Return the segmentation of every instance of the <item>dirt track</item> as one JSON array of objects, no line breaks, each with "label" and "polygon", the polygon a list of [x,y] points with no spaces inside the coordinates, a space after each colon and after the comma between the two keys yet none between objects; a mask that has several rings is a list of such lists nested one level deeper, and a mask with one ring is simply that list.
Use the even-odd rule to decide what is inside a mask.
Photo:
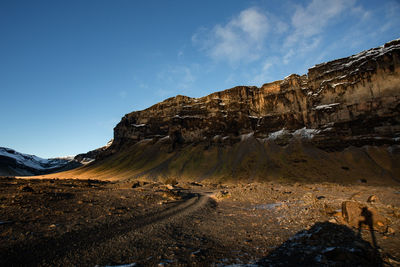
[{"label": "dirt track", "polygon": [[[207,194],[189,193],[181,193],[165,196],[169,201],[162,206],[156,206],[148,205],[144,210],[144,214],[137,216],[127,216],[98,223],[92,222],[76,230],[27,240],[23,238],[22,242],[11,242],[15,244],[8,247],[3,245],[1,253],[2,264],[10,265],[14,264],[21,265],[76,265],[93,266],[97,264],[114,264],[123,262],[129,259],[141,259],[148,264],[153,261],[159,261],[159,257],[154,257],[154,260],[145,255],[154,253],[159,247],[162,239],[157,238],[168,232],[170,228],[174,228],[181,223],[190,221],[190,214],[197,212],[205,215],[208,210],[213,209],[215,202]],[[6,220],[2,227],[12,226],[16,221]],[[123,188],[116,191],[132,191]],[[137,198],[135,203],[140,202],[140,197],[133,196]],[[27,186],[18,186],[22,191]],[[170,198],[183,198],[178,201]],[[50,224],[50,228],[55,228],[54,224]],[[19,182],[24,185],[24,180]],[[44,185],[39,182],[40,187]]]},{"label": "dirt track", "polygon": [[[372,187],[360,185],[344,186],[330,184],[308,185],[257,184],[237,185],[214,185],[180,184],[175,187],[158,184],[147,184],[132,188],[132,183],[120,184],[95,181],[63,180],[30,180],[0,179],[0,257],[2,265],[51,266],[83,266],[131,264],[135,266],[222,266],[233,264],[263,263],[266,256],[273,251],[279,252],[283,242],[290,239],[301,230],[313,228],[315,223],[332,220],[331,211],[340,208],[340,201],[351,198],[361,202],[373,193],[379,196],[380,202],[375,205],[390,219],[394,233],[386,234],[375,233],[380,248],[378,260],[393,265],[400,264],[399,211],[399,188]],[[347,239],[352,230],[344,226],[340,226]],[[371,237],[368,231],[362,231],[364,240],[370,241]],[[352,239],[359,243],[365,242],[355,235]],[[340,237],[328,242],[338,243],[342,243]],[[327,223],[327,232],[333,224]]]},{"label": "dirt track", "polygon": [[[73,265],[78,264],[89,265],[93,263],[100,264],[104,264],[117,263],[123,261],[135,259],[135,262],[150,252],[157,251],[160,246],[159,242],[164,242],[158,238],[166,232],[177,227],[181,223],[186,221],[191,213],[198,212],[202,209],[204,211],[211,205],[212,201],[208,196],[199,195],[195,195],[159,213],[148,215],[135,221],[121,222],[116,227],[112,226],[108,229],[109,238],[100,237],[99,240],[92,240],[79,246],[77,250],[73,249],[63,258],[52,262],[57,265]],[[155,265],[159,259],[155,258],[154,260],[148,256],[143,263],[150,264],[152,261]],[[158,240],[152,244],[152,239]]]}]

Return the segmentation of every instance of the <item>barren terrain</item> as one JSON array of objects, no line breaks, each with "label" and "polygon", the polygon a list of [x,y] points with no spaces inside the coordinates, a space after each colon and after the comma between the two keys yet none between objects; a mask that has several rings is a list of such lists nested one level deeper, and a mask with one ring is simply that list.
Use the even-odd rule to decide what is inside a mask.
[{"label": "barren terrain", "polygon": [[[51,179],[45,180],[1,178],[0,183],[0,258],[3,265],[50,266],[98,266],[129,264],[133,266],[224,266],[234,264],[250,264],[254,266],[307,265],[331,265],[340,266],[347,262],[356,265],[379,265],[400,266],[400,187],[371,186],[365,183],[342,185],[328,183],[316,184],[278,183],[220,184],[181,183],[174,185],[149,182],[108,182],[92,180],[73,180]],[[344,221],[340,213],[343,202],[348,200],[370,206],[386,219],[384,231],[363,227],[353,228]],[[376,196],[368,204],[367,199],[372,195]],[[301,257],[296,256],[297,252],[303,252]]]}]

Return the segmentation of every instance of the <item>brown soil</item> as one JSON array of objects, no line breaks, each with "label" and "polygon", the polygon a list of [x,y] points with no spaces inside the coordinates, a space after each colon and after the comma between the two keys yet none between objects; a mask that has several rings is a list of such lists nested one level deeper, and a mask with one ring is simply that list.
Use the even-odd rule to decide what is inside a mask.
[{"label": "brown soil", "polygon": [[[308,243],[300,244],[315,258],[322,259],[321,264],[344,261],[360,259],[335,249],[339,243],[354,245],[375,253],[370,265],[400,266],[400,187],[383,187],[365,185],[304,184],[257,183],[234,185],[224,185],[184,183],[173,186],[156,183],[106,182],[91,180],[44,180],[1,178],[0,183],[0,253],[1,265],[52,266],[97,266],[128,264],[132,266],[223,266],[231,264],[252,264],[277,266],[291,257],[285,255],[290,247],[297,247],[293,240]],[[351,199],[365,204],[370,195],[375,195],[374,203],[369,203],[388,219],[390,229],[384,233],[360,229],[351,229],[344,225],[338,224],[336,220],[342,202]],[[315,242],[325,246],[324,255],[314,254]],[[320,240],[314,241],[318,229],[328,229]],[[349,251],[353,251],[351,247],[340,247]],[[310,232],[297,233],[308,228]],[[307,266],[306,259],[301,263]],[[372,237],[377,238],[374,245]],[[357,239],[358,231],[362,235]],[[328,221],[332,223],[317,224]]]}]

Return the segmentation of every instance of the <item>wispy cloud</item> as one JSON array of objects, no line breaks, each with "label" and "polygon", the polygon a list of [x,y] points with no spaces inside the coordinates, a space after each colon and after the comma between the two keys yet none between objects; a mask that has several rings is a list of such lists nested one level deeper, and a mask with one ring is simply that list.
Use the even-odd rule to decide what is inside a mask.
[{"label": "wispy cloud", "polygon": [[305,5],[296,5],[294,14],[290,17],[291,27],[287,36],[284,41],[283,48],[284,53],[282,57],[282,62],[285,64],[292,62],[294,57],[305,57],[310,53],[318,50],[318,48],[326,37],[326,29],[340,22],[344,15],[348,15],[350,14],[358,18],[366,18],[370,15],[361,6],[357,5],[356,0],[334,0],[330,1],[320,0],[313,0]]},{"label": "wispy cloud", "polygon": [[[197,33],[192,36],[193,43],[198,46],[208,54],[212,58],[216,60],[227,61],[233,65],[243,61],[246,62],[250,62],[259,59],[262,51],[263,45],[270,29],[270,24],[267,16],[256,8],[252,7],[244,10],[238,15],[224,25],[216,25],[210,30],[203,28],[199,29]],[[284,23],[279,26],[284,29]]]},{"label": "wispy cloud", "polygon": [[[343,57],[356,53],[364,49],[368,49],[382,44],[382,42],[389,41],[393,38],[397,38],[400,37],[399,35],[390,35],[393,29],[397,29],[400,22],[400,16],[397,15],[400,13],[400,2],[388,0],[378,6],[374,9],[368,8],[363,2],[359,1],[349,9],[346,15],[354,19],[353,23],[348,25],[337,39],[338,41],[325,44],[324,49],[318,51],[319,55],[315,60],[316,63],[322,60],[333,59],[332,55],[336,53]],[[386,38],[383,36],[389,36]]]},{"label": "wispy cloud", "polygon": [[294,33],[289,36],[286,40],[286,46],[290,46],[296,44],[299,40],[302,41],[303,39],[312,37],[320,34],[323,30],[332,20],[339,19],[339,15],[344,12],[354,7],[356,2],[355,0],[333,0],[329,1],[321,0],[312,0],[308,5],[304,7],[299,5],[296,9],[294,14],[291,19],[291,23],[294,29]]},{"label": "wispy cloud", "polygon": [[377,33],[377,34],[381,34],[392,28],[397,27],[394,25],[398,25],[400,18],[399,13],[400,15],[400,2],[396,1],[392,1],[384,5],[385,11],[385,20],[387,21],[385,24],[378,28]]},{"label": "wispy cloud", "polygon": [[260,64],[261,68],[257,70],[252,79],[249,80],[250,84],[254,84],[255,85],[260,86],[265,83],[269,80],[271,79],[270,74],[270,70],[273,65],[276,64],[276,58],[267,58]]},{"label": "wispy cloud", "polygon": [[162,97],[172,96],[178,94],[184,94],[186,95],[191,93],[197,78],[196,72],[197,74],[199,67],[196,63],[191,65],[187,65],[167,66],[157,74],[157,82],[160,86],[158,88],[155,92],[157,96]]},{"label": "wispy cloud", "polygon": [[388,0],[379,5],[373,4],[359,0],[309,0],[296,3],[292,0],[285,1],[296,4],[282,6],[282,12],[272,12],[266,4],[245,9],[235,15],[225,23],[217,24],[208,28],[202,27],[192,36],[192,43],[212,61],[204,61],[207,66],[202,68],[202,72],[212,66],[222,66],[228,70],[225,79],[226,84],[242,84],[246,82],[260,85],[266,82],[281,78],[293,72],[300,74],[306,73],[308,68],[315,64],[338,57],[348,56],[363,49],[369,49],[364,44],[377,42],[376,46],[381,44],[384,34],[388,35],[388,40],[393,37],[388,34],[400,23],[400,3],[394,0]]}]

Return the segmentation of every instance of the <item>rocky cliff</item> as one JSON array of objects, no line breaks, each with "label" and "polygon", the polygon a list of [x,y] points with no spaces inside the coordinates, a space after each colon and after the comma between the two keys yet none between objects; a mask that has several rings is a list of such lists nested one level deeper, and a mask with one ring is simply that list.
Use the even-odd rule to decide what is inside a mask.
[{"label": "rocky cliff", "polygon": [[349,179],[361,179],[372,175],[400,181],[399,157],[400,129],[400,38],[379,47],[368,50],[352,56],[317,65],[309,69],[307,75],[291,75],[279,81],[265,84],[259,88],[252,86],[240,86],[199,98],[194,98],[178,95],[146,109],[126,114],[114,129],[114,141],[111,146],[99,155],[100,160],[87,170],[114,170],[125,177],[153,177],[166,176],[202,179],[210,177],[220,177],[226,179],[241,177],[253,177],[260,179],[283,177],[306,178],[335,180],[339,176]]},{"label": "rocky cliff", "polygon": [[342,149],[350,145],[360,146],[364,145],[399,144],[400,130],[400,39],[388,43],[383,46],[365,51],[353,56],[317,65],[308,70],[308,74],[301,76],[293,74],[280,81],[265,84],[261,87],[240,86],[199,98],[192,98],[180,95],[168,99],[145,110],[133,112],[124,116],[114,130],[114,148],[145,139],[159,138],[169,138],[173,144],[180,144],[197,142],[226,143],[231,144],[240,141],[244,134],[253,134],[257,138],[278,138],[296,136],[309,139],[319,147],[325,149]]}]

